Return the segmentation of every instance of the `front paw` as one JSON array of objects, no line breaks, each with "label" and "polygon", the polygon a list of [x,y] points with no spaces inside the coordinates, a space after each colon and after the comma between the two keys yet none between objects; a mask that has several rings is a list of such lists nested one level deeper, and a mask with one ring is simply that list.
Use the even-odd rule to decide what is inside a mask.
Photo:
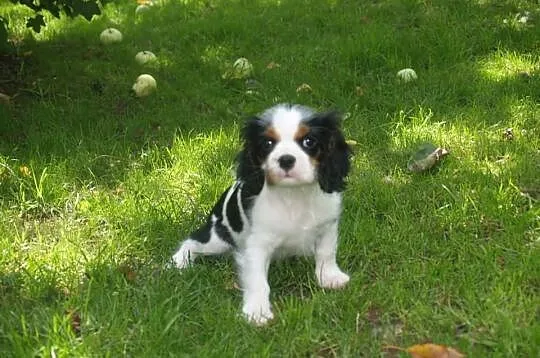
[{"label": "front paw", "polygon": [[248,322],[257,326],[262,326],[268,323],[268,321],[272,320],[274,316],[271,310],[269,301],[264,303],[255,301],[256,302],[251,302],[244,304],[242,311],[244,316],[248,321]]},{"label": "front paw", "polygon": [[190,266],[191,265],[193,260],[192,257],[193,256],[188,250],[183,247],[181,247],[172,257],[170,264],[169,262],[169,267],[175,267],[181,270],[186,268]]},{"label": "front paw", "polygon": [[340,268],[335,267],[330,269],[323,269],[318,272],[317,277],[319,285],[323,288],[338,289],[344,287],[348,283],[350,279],[349,275],[346,274],[339,269]]}]

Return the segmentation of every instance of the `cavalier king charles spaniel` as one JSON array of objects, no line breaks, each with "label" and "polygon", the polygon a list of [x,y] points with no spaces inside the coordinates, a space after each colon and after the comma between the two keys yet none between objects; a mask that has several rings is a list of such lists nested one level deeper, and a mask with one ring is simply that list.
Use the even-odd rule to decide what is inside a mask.
[{"label": "cavalier king charles spaniel", "polygon": [[248,120],[242,132],[244,145],[238,156],[237,178],[234,184],[224,192],[210,214],[205,224],[187,238],[173,256],[174,265],[181,269],[186,268],[200,255],[216,255],[232,251],[238,266],[239,278],[243,293],[243,313],[247,320],[257,325],[263,325],[273,318],[269,297],[270,289],[267,278],[272,259],[289,255],[309,255],[315,257],[315,274],[318,284],[324,288],[341,288],[349,282],[349,276],[340,269],[336,262],[336,255],[342,196],[350,164],[350,150],[340,129],[340,116],[335,112],[318,113],[305,106],[282,104],[268,109],[260,115]]}]

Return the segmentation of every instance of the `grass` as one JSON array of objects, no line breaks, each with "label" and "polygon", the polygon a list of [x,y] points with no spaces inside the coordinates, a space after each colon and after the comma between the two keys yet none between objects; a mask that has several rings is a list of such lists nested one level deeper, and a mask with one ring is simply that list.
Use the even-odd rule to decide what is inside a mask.
[{"label": "grass", "polygon": [[[427,341],[452,346],[471,357],[537,357],[540,353],[540,106],[540,10],[536,1],[502,0],[261,1],[161,1],[143,16],[135,16],[135,1],[108,4],[103,15],[89,23],[82,20],[54,19],[35,37],[24,28],[25,9],[11,4],[0,5],[0,14],[8,19],[17,54],[3,57],[0,91],[16,97],[10,106],[0,104],[0,356],[53,356],[381,356],[385,345],[409,346]],[[338,262],[353,278],[347,289],[335,293],[317,288],[313,275],[313,262],[303,258],[272,266],[270,276],[276,321],[266,328],[252,328],[239,317],[241,293],[234,288],[235,275],[232,260],[205,259],[184,274],[161,268],[178,244],[202,220],[222,190],[230,184],[234,156],[239,147],[238,131],[245,117],[280,101],[301,103],[321,109],[337,108],[346,113],[344,127],[347,137],[358,142],[344,205]],[[417,146],[426,140],[452,151],[435,170],[420,175],[407,172],[406,162]],[[247,94],[244,81],[221,79],[228,65],[243,55],[253,63],[259,88]],[[137,75],[146,72],[157,78],[158,90],[153,96],[137,100],[128,93]],[[125,34],[122,44],[105,47],[98,42],[99,32],[113,24]],[[153,50],[159,61],[143,69],[132,58],[140,50]],[[405,67],[413,67],[420,78],[411,84],[398,83],[394,73]],[[516,13],[529,10],[533,19],[525,25],[515,20]],[[513,128],[513,140],[504,139],[504,129]],[[295,91],[304,82],[312,91]],[[266,69],[271,61],[281,67]]]}]

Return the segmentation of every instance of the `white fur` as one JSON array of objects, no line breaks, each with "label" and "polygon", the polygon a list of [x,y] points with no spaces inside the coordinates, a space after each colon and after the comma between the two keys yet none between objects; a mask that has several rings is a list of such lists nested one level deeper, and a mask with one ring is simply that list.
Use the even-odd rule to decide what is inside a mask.
[{"label": "white fur", "polygon": [[269,262],[273,258],[291,255],[301,255],[316,256],[316,276],[319,284],[326,288],[340,288],[349,281],[349,277],[338,268],[335,257],[337,245],[337,222],[340,212],[341,195],[337,193],[328,194],[321,191],[315,184],[292,188],[277,186],[265,186],[256,201],[252,211],[252,229],[239,242],[236,258],[240,271],[239,275],[244,292],[244,301],[243,312],[249,320],[257,324],[263,324],[273,317],[271,313],[267,277]]},{"label": "white fur", "polygon": [[[341,288],[349,281],[349,276],[341,271],[336,262],[339,217],[341,212],[341,192],[326,193],[321,190],[316,178],[316,169],[312,164],[311,159],[299,146],[294,137],[300,121],[306,114],[306,109],[302,107],[285,108],[277,107],[262,115],[271,118],[273,127],[279,134],[280,140],[274,148],[263,165],[263,169],[278,181],[271,184],[265,183],[261,192],[257,196],[249,213],[245,213],[239,204],[241,217],[244,225],[242,232],[233,235],[236,246],[235,257],[239,270],[240,283],[243,290],[243,314],[251,322],[257,325],[263,325],[273,318],[269,297],[270,289],[267,279],[269,266],[273,258],[291,255],[306,255],[315,257],[315,275],[320,286],[326,288]],[[192,239],[188,238],[172,258],[177,268],[186,268],[199,254],[210,255],[224,253],[233,247],[219,238],[212,226],[210,240],[204,244]],[[278,158],[285,154],[296,157],[295,166],[286,172],[279,167]],[[235,198],[231,196],[235,188],[242,185],[242,181],[237,181],[227,193],[223,213],[229,200],[237,200],[240,204],[240,190]],[[232,232],[225,215],[224,225]]]}]

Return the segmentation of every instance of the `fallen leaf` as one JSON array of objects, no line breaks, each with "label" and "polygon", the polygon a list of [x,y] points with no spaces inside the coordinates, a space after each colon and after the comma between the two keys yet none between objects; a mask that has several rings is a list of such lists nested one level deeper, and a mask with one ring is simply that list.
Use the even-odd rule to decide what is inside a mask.
[{"label": "fallen leaf", "polygon": [[272,69],[281,67],[282,66],[278,63],[271,61],[273,62],[271,62],[265,67],[268,69]]},{"label": "fallen leaf", "polygon": [[124,276],[127,282],[133,282],[135,281],[137,277],[137,273],[133,270],[133,268],[126,264],[119,266],[118,269]]},{"label": "fallen leaf", "polygon": [[361,23],[366,24],[370,23],[371,21],[371,19],[369,17],[365,16],[361,16],[360,19]]},{"label": "fallen leaf", "polygon": [[65,312],[69,319],[71,329],[75,334],[76,336],[80,336],[81,332],[81,320],[80,313],[77,311],[73,309],[69,309]]},{"label": "fallen leaf", "polygon": [[125,190],[122,184],[119,185],[119,186],[115,188],[114,193],[116,195],[121,195],[123,194]]},{"label": "fallen leaf", "polygon": [[409,353],[411,357],[416,358],[462,358],[465,356],[455,349],[450,347],[429,343],[425,344],[421,344],[412,346],[405,349],[400,347],[394,346],[387,346],[383,347],[383,351],[388,352],[405,352]]},{"label": "fallen leaf", "polygon": [[32,176],[31,175],[31,171],[27,166],[23,165],[19,167],[19,170],[20,174],[26,177]]},{"label": "fallen leaf", "polygon": [[375,306],[370,306],[367,313],[366,314],[366,320],[373,326],[375,326],[380,325],[381,321],[382,312],[381,309],[380,309]]},{"label": "fallen leaf", "polygon": [[364,95],[364,91],[362,87],[358,86],[356,86],[355,89],[356,95],[360,97]]},{"label": "fallen leaf", "polygon": [[311,86],[309,84],[305,83],[304,83],[297,87],[296,91],[297,93],[304,92],[311,92],[312,90]]},{"label": "fallen leaf", "polygon": [[419,147],[419,149],[413,154],[409,160],[407,167],[410,171],[415,172],[420,172],[425,171],[431,168],[439,161],[445,156],[449,154],[449,150],[439,147],[437,147],[430,143],[426,143]]},{"label": "fallen leaf", "polygon": [[233,279],[229,280],[226,280],[225,283],[225,289],[228,290],[236,290],[241,291],[241,288],[239,284]]},{"label": "fallen leaf", "polygon": [[325,341],[325,345],[318,348],[314,356],[317,357],[323,358],[328,357],[339,357],[338,352],[337,352],[339,348],[336,344],[330,344],[329,342],[327,346]]},{"label": "fallen leaf", "polygon": [[414,358],[460,358],[465,356],[453,348],[429,343],[427,344],[415,345],[406,349],[407,352]]},{"label": "fallen leaf", "polygon": [[346,144],[353,147],[359,144],[354,140],[350,139],[348,139],[347,141],[346,139]]},{"label": "fallen leaf", "polygon": [[496,259],[496,261],[500,269],[504,269],[506,263],[505,258],[504,256],[498,256]]}]

